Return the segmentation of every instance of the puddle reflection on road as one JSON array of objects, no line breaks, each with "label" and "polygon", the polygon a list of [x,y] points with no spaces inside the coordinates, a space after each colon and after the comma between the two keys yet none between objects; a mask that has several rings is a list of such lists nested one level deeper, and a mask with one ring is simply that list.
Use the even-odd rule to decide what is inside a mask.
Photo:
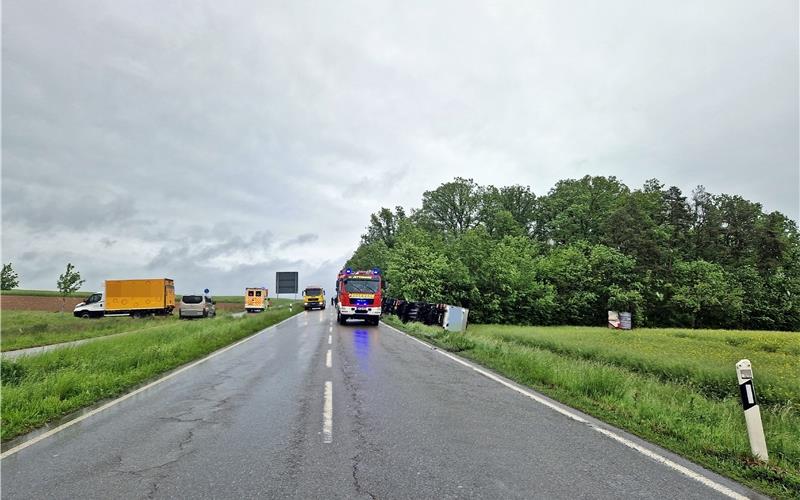
[{"label": "puddle reflection on road", "polygon": [[360,366],[363,370],[368,370],[368,365],[370,346],[370,336],[368,330],[356,329],[353,333],[353,337],[354,350]]}]

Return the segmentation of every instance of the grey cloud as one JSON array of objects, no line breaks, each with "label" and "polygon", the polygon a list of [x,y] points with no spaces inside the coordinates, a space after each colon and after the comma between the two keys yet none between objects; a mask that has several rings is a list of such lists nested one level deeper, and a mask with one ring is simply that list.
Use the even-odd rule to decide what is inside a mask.
[{"label": "grey cloud", "polygon": [[171,265],[186,261],[192,261],[204,263],[211,259],[229,256],[233,253],[248,253],[268,249],[273,243],[272,234],[267,231],[255,232],[248,238],[233,236],[217,241],[211,241],[187,243],[185,239],[181,244],[165,245],[155,257],[149,262],[148,269],[167,268]]},{"label": "grey cloud", "polygon": [[283,249],[289,248],[294,246],[298,246],[314,242],[319,239],[319,235],[312,233],[305,233],[299,235],[284,242],[280,244],[280,248]]},{"label": "grey cloud", "polygon": [[[329,269],[318,276],[333,275],[356,245],[371,213],[383,206],[418,206],[422,192],[458,175],[486,184],[528,184],[541,195],[559,179],[587,174],[615,175],[633,187],[654,176],[687,192],[700,183],[713,192],[737,193],[800,220],[798,2],[775,2],[767,9],[754,2],[722,0],[682,4],[627,1],[566,3],[556,2],[406,4],[341,2],[328,5],[242,1],[233,8],[218,2],[195,3],[11,0],[3,3],[3,153],[2,192],[4,256],[17,262],[26,251],[38,251],[59,263],[94,248],[81,265],[89,277],[180,271],[186,256],[207,262],[185,273],[219,273],[231,280],[244,279],[248,271],[220,271],[285,259],[307,270],[329,260]],[[18,262],[34,286],[53,287],[31,262]],[[47,248],[28,248],[31,235],[48,235]]]}]

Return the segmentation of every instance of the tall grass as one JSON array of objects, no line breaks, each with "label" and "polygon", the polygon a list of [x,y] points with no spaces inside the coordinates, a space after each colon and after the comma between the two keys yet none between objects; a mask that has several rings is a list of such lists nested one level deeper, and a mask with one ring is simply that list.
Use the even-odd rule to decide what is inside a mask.
[{"label": "tall grass", "polygon": [[1,381],[2,403],[0,410],[0,438],[5,441],[72,412],[106,398],[117,396],[157,375],[198,358],[299,312],[302,308],[281,308],[243,318],[222,317],[196,322],[173,322],[166,326],[116,338],[53,351],[12,361],[3,360]]},{"label": "tall grass", "polygon": [[[772,338],[764,332],[694,332],[699,336],[709,333],[712,338],[699,340],[703,348],[689,349],[683,339],[687,338],[678,330],[641,330],[633,332],[609,332],[601,328],[548,328],[471,325],[467,334],[456,334],[414,323],[403,325],[393,317],[386,321],[438,346],[458,353],[517,381],[683,455],[696,462],[776,497],[795,498],[800,496],[800,422],[795,401],[779,401],[781,390],[792,397],[800,384],[800,356],[794,356],[794,365],[784,366],[780,357],[771,358],[743,351],[729,352],[723,339],[728,336],[744,340],[738,347],[748,345],[759,346],[765,334],[767,340],[783,347],[766,354],[777,355],[782,351],[791,357],[797,336]],[[754,361],[757,390],[774,382],[778,388],[771,393],[773,400],[761,410],[771,459],[768,465],[759,463],[751,456],[732,366],[726,370],[730,356],[750,356]],[[717,378],[716,369],[727,378],[733,377],[732,384]]]},{"label": "tall grass", "polygon": [[136,320],[129,317],[110,317],[95,319],[83,319],[74,317],[71,313],[59,313],[36,311],[3,311],[0,317],[0,351],[6,351],[46,345],[82,339],[98,337],[168,325],[175,321],[175,317],[150,317]]},{"label": "tall grass", "polygon": [[786,332],[662,329],[643,329],[623,331],[589,327],[525,327],[505,325],[472,325],[470,335],[494,338],[522,346],[535,347],[573,357],[613,364],[634,372],[656,376],[662,381],[680,383],[694,388],[705,396],[716,399],[723,399],[737,392],[735,363],[744,357],[753,362],[760,405],[800,415],[800,334]]}]

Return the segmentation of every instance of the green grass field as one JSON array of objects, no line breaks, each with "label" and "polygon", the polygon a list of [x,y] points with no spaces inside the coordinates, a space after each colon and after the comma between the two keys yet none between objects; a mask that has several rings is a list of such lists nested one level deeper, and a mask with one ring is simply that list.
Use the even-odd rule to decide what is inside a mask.
[{"label": "green grass field", "polygon": [[167,371],[203,356],[302,311],[300,307],[292,308],[282,307],[263,313],[237,318],[227,315],[201,321],[173,321],[161,327],[144,330],[139,333],[57,350],[1,363],[0,388],[2,392],[2,406],[0,410],[0,438],[5,441],[82,408],[123,393]]},{"label": "green grass field", "polygon": [[[25,311],[7,310],[0,313],[0,351],[7,351],[116,334],[166,326],[177,320],[177,312],[171,316],[151,317],[135,320],[129,317],[109,317],[93,319],[85,319],[75,318],[71,312],[58,313],[38,311]],[[289,299],[273,299],[273,307],[279,308],[295,302]],[[215,298],[220,306],[218,314],[222,315],[229,309],[221,305],[234,303]],[[239,297],[236,304],[243,303],[243,299]]]},{"label": "green grass field", "polygon": [[112,317],[92,319],[75,318],[71,312],[58,313],[37,311],[3,311],[0,317],[0,328],[2,332],[0,339],[0,351],[6,351],[110,335],[114,334],[162,327],[177,321],[177,316],[154,317],[135,320],[129,317]]},{"label": "green grass field", "polygon": [[[391,316],[386,322],[436,345],[464,356],[565,403],[676,452],[700,464],[775,497],[800,498],[800,334],[783,332],[716,331],[668,329],[640,329],[628,332],[586,327],[523,327],[500,325],[471,325],[466,334],[456,334],[415,323],[403,324]],[[762,404],[762,415],[770,456],[770,464],[761,464],[751,457],[733,364],[743,357],[753,361],[756,390]]]}]

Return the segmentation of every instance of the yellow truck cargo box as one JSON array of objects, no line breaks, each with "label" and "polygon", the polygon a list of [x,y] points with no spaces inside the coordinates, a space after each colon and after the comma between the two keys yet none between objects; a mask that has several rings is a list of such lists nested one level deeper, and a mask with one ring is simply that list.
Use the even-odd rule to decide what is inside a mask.
[{"label": "yellow truck cargo box", "polygon": [[153,311],[160,310],[168,312],[174,309],[175,301],[174,280],[163,278],[155,279],[109,280],[105,281],[105,308],[106,312],[145,310]]}]

